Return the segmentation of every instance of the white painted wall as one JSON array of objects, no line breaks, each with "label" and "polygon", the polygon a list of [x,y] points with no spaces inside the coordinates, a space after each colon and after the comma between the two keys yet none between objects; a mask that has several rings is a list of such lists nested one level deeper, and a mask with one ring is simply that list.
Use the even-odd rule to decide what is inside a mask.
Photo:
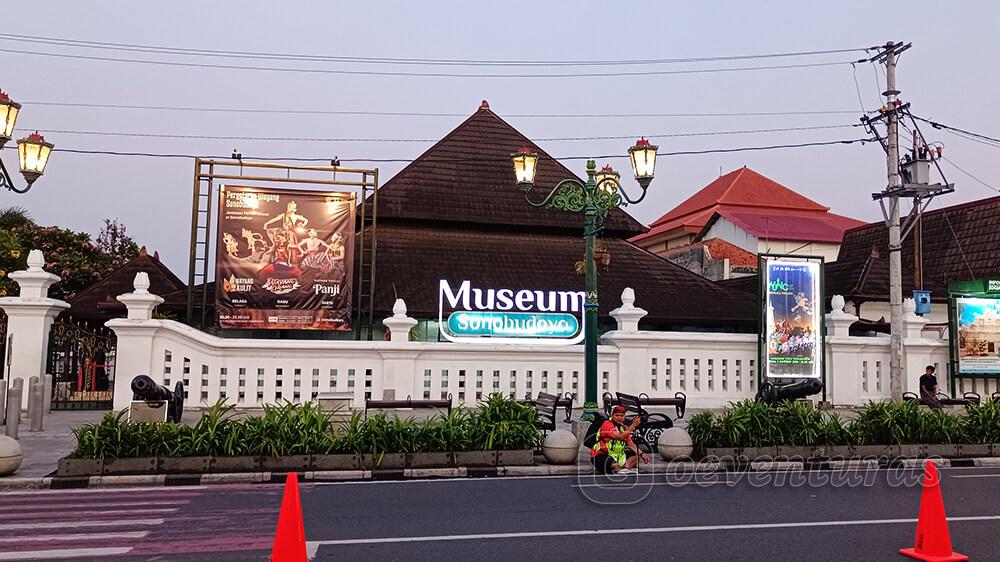
[{"label": "white painted wall", "polygon": [[[494,391],[518,398],[541,391],[573,394],[578,405],[582,400],[584,347],[468,344],[410,342],[406,336],[405,306],[398,301],[392,322],[394,341],[277,340],[218,338],[174,321],[152,319],[152,309],[161,299],[147,292],[148,282],[137,277],[135,291],[118,297],[128,308],[128,317],[107,322],[118,337],[114,401],[116,409],[127,407],[131,401],[130,381],[138,373],[170,386],[182,380],[188,393],[187,407],[202,407],[224,397],[239,407],[256,407],[281,401],[306,402],[325,391],[350,392],[354,407],[363,408],[365,398],[441,398],[451,395],[455,403],[471,405]],[[618,329],[603,336],[599,351],[599,390],[663,396],[685,393],[692,408],[718,408],[730,402],[754,397],[757,390],[757,335],[749,334],[638,331],[638,322],[646,312],[634,306],[635,293],[629,288],[622,294],[622,305],[611,313],[618,322]],[[850,337],[846,331],[857,318],[840,309],[827,315],[827,399],[837,405],[860,405],[867,401],[888,398],[889,339],[884,337]],[[927,321],[912,314],[911,300],[905,304],[904,339],[905,391],[915,392],[924,364],[938,364],[942,387],[947,388],[948,343],[921,330]],[[9,315],[14,308],[24,311],[37,341],[47,341],[47,330],[37,322],[52,312],[46,307],[25,307],[20,297],[0,302]],[[997,381],[964,382],[957,391],[974,390],[986,396],[997,390]],[[40,361],[45,348],[38,348],[34,359],[24,358],[26,365]]]},{"label": "white painted wall", "polygon": [[724,240],[751,253],[758,254],[759,243],[757,238],[742,228],[725,218],[720,216],[713,224],[702,239],[706,240],[716,238]]},{"label": "white painted wall", "polygon": [[760,240],[757,253],[787,254],[791,254],[815,256],[822,256],[827,262],[836,260],[838,256],[840,244],[836,243],[815,242],[787,240]]}]

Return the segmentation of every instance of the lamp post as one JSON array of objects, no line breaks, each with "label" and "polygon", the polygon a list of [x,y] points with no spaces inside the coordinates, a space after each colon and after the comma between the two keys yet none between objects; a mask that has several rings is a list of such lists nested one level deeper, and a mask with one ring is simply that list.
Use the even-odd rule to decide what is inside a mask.
[{"label": "lamp post", "polygon": [[534,207],[554,208],[573,213],[584,213],[585,261],[585,312],[584,323],[585,345],[585,378],[584,419],[590,419],[597,407],[598,391],[598,370],[597,357],[598,335],[598,301],[597,278],[594,256],[594,241],[603,221],[611,210],[629,203],[636,204],[643,200],[653,176],[657,146],[651,145],[647,139],[640,139],[628,150],[635,178],[643,190],[637,199],[632,199],[621,187],[619,174],[608,165],[598,171],[594,160],[587,161],[587,179],[585,183],[575,178],[562,179],[541,201],[533,201],[530,197],[534,182],[538,159],[538,155],[529,147],[522,148],[512,156],[518,186],[524,193],[526,201]]},{"label": "lamp post", "polygon": [[[0,157],[0,186],[16,193],[22,194],[27,192],[38,178],[42,175],[54,145],[45,141],[44,137],[36,131],[28,136],[17,141],[20,172],[26,181],[26,185],[23,189],[16,186]],[[10,99],[6,93],[0,91],[0,151],[12,137],[17,117],[20,111],[21,105]]]}]

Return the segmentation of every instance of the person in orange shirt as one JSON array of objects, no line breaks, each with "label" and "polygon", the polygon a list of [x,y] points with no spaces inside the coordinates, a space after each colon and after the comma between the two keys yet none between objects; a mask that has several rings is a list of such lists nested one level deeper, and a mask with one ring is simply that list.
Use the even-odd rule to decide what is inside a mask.
[{"label": "person in orange shirt", "polygon": [[636,416],[629,425],[625,424],[625,408],[620,405],[614,408],[610,419],[605,421],[601,426],[597,436],[597,441],[591,449],[591,461],[598,473],[604,474],[617,473],[622,474],[637,473],[636,466],[640,458],[645,463],[649,462],[648,456],[640,450],[633,440],[632,433],[641,421],[640,416]]}]

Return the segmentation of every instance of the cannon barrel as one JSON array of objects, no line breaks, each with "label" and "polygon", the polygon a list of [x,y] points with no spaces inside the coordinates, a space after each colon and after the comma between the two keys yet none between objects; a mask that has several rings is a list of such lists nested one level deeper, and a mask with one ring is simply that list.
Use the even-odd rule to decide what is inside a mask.
[{"label": "cannon barrel", "polygon": [[148,375],[138,375],[131,381],[131,387],[135,399],[140,400],[152,401],[161,400],[169,401],[172,397],[172,392],[164,386],[157,384]]},{"label": "cannon barrel", "polygon": [[777,404],[786,400],[796,400],[822,392],[823,385],[818,379],[808,379],[794,383],[781,385],[777,385],[770,383],[764,383],[761,387],[757,397],[758,401],[770,404]]},{"label": "cannon barrel", "polygon": [[167,419],[176,422],[180,421],[184,398],[184,388],[182,382],[178,381],[174,391],[172,391],[166,387],[158,384],[149,376],[140,374],[133,378],[131,385],[134,400],[149,401],[162,401],[167,403]]}]

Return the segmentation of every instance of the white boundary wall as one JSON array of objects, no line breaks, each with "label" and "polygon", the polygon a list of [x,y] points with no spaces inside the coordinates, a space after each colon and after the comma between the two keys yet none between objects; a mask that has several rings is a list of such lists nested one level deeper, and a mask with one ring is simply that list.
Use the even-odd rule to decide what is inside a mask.
[{"label": "white boundary wall", "polygon": [[[118,297],[128,308],[128,318],[108,321],[118,338],[115,385],[115,408],[125,408],[131,400],[130,381],[136,374],[145,374],[170,387],[182,380],[188,393],[187,407],[204,407],[223,397],[239,407],[254,408],[284,400],[303,402],[329,391],[353,393],[353,407],[363,407],[365,398],[445,398],[450,394],[456,404],[470,405],[494,391],[519,398],[542,391],[557,394],[571,393],[579,405],[584,393],[584,346],[561,347],[408,342],[408,332],[416,321],[406,316],[405,305],[398,300],[392,316],[383,322],[391,329],[391,341],[274,340],[218,338],[174,321],[152,319],[152,311],[163,299],[148,292],[148,279],[138,274],[133,292]],[[646,312],[634,306],[635,294],[628,288],[622,294],[622,306],[612,311],[619,329],[604,335],[599,350],[599,394],[607,390],[663,397],[685,392],[690,408],[718,408],[730,402],[753,397],[757,391],[757,334],[639,331],[636,326]],[[836,405],[854,405],[889,398],[889,338],[847,336],[847,330],[857,318],[843,311],[843,298],[834,297],[834,312],[826,316],[827,399]],[[904,391],[917,392],[917,381],[926,364],[935,364],[943,374],[948,360],[948,341],[921,337],[924,320],[912,314],[912,303],[907,303]],[[23,361],[11,365],[12,376],[27,378],[40,372],[40,361]],[[36,321],[12,314],[10,330],[18,335],[23,327],[37,331]],[[976,389],[966,380],[964,389],[987,395],[997,389],[978,380]],[[19,305],[20,296],[0,300],[0,306],[7,310]],[[947,377],[939,376],[943,391],[948,389]]]}]

